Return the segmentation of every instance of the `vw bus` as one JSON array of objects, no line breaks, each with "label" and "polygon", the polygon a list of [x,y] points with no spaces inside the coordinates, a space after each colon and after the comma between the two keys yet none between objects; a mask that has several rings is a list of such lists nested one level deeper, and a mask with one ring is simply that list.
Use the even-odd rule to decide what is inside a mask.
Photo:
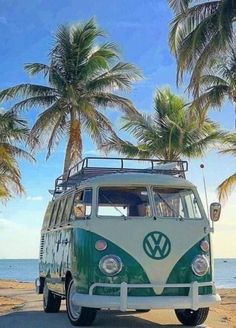
[{"label": "vw bus", "polygon": [[[75,326],[87,326],[92,324],[99,309],[110,309],[124,311],[132,309],[139,311],[154,309],[174,309],[178,320],[185,325],[195,325],[203,323],[207,317],[209,308],[221,300],[216,292],[213,274],[213,261],[210,234],[213,230],[212,225],[207,217],[195,186],[184,178],[189,163],[183,161],[171,162],[156,160],[142,160],[122,158],[98,158],[90,157],[84,159],[67,173],[56,179],[55,188],[44,218],[41,234],[39,274],[37,281],[37,291],[43,294],[43,305],[45,312],[59,312],[61,299],[66,299],[67,312],[70,322]],[[220,213],[220,204],[214,202],[211,206],[211,221],[218,221]]]}]

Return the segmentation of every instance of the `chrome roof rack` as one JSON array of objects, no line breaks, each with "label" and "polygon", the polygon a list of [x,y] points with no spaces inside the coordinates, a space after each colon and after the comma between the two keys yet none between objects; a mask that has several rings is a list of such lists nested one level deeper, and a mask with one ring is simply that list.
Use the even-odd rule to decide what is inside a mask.
[{"label": "chrome roof rack", "polygon": [[80,184],[83,181],[88,179],[92,177],[115,173],[142,173],[161,174],[165,174],[185,178],[185,173],[188,169],[188,161],[171,161],[155,159],[147,159],[104,157],[86,157],[71,168],[65,173],[58,177],[55,181],[55,186],[54,191],[50,190],[50,192],[55,196],[70,189],[75,186]]}]

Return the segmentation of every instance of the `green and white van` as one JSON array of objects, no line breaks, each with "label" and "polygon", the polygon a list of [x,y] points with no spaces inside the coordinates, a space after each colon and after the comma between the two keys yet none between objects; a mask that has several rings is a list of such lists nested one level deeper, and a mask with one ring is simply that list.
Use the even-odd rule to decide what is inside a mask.
[{"label": "green and white van", "polygon": [[[220,297],[216,292],[213,273],[213,261],[210,234],[213,230],[212,224],[207,217],[195,186],[186,179],[187,161],[169,162],[157,160],[136,160],[120,158],[107,159],[87,157],[68,172],[57,179],[52,200],[49,204],[45,216],[41,234],[39,276],[36,283],[38,292],[43,294],[44,311],[49,312],[56,312],[60,310],[61,299],[66,299],[67,311],[70,322],[76,326],[91,325],[99,309],[127,310],[174,309],[180,322],[186,325],[195,325],[203,323],[207,317],[209,307],[220,301]],[[220,213],[220,204],[214,202],[211,206],[211,220],[218,221]]]}]

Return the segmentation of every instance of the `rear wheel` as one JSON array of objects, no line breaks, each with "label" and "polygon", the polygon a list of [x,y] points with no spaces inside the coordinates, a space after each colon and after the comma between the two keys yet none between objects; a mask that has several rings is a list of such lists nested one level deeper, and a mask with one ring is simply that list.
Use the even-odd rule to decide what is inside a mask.
[{"label": "rear wheel", "polygon": [[48,288],[46,283],[44,284],[43,295],[43,307],[45,312],[50,313],[55,313],[59,311],[60,309],[61,301],[61,297],[52,293]]},{"label": "rear wheel", "polygon": [[175,310],[176,315],[178,319],[183,325],[192,326],[199,325],[203,323],[207,318],[209,310],[209,308],[201,308],[195,311],[190,309],[185,309]]},{"label": "rear wheel", "polygon": [[71,279],[68,285],[66,296],[67,315],[72,325],[77,326],[90,326],[93,322],[94,321],[96,316],[97,310],[93,308],[81,307],[73,304],[72,302],[73,296],[74,296],[76,292],[75,285],[73,279]]}]

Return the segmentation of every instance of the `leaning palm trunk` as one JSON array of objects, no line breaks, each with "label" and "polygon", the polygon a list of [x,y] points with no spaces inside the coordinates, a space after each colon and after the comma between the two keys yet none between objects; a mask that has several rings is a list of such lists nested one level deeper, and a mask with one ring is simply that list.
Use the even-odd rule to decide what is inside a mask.
[{"label": "leaning palm trunk", "polygon": [[71,114],[71,118],[69,134],[69,139],[67,145],[65,158],[64,163],[64,173],[68,172],[71,166],[77,162],[81,160],[82,155],[82,148],[81,129],[80,122],[78,119],[77,120],[72,110]]}]

